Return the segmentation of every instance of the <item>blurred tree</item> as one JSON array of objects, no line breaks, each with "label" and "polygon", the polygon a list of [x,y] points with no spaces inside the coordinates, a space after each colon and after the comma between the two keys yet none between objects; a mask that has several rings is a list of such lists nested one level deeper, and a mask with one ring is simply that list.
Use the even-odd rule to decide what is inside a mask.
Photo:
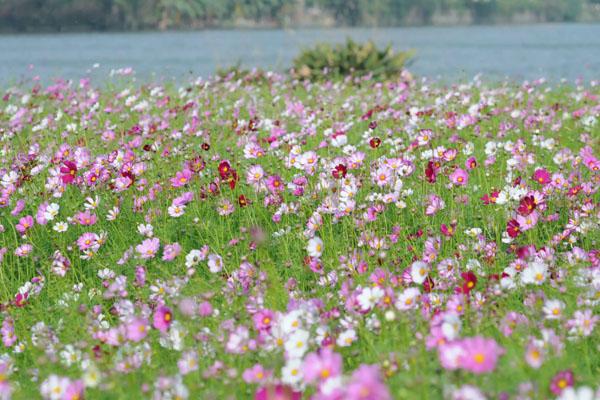
[{"label": "blurred tree", "polygon": [[435,14],[470,13],[475,23],[509,22],[519,17],[528,15],[538,21],[575,21],[581,18],[583,11],[593,9],[587,5],[600,4],[600,0],[0,0],[0,31],[125,30],[198,28],[231,25],[242,19],[270,24],[290,25],[309,8],[316,8],[333,17],[338,24],[349,26],[384,26],[430,24]]}]

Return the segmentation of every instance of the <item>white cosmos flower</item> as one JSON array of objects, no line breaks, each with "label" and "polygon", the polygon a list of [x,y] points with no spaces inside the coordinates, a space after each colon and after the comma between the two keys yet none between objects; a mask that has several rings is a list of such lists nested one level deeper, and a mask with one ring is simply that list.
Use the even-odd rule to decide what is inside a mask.
[{"label": "white cosmos flower", "polygon": [[290,333],[297,330],[302,327],[302,322],[301,317],[303,313],[301,310],[294,310],[284,315],[281,322],[282,328],[285,333]]},{"label": "white cosmos flower", "polygon": [[299,329],[290,335],[284,345],[285,350],[288,358],[301,358],[306,352],[308,347],[308,343],[310,336],[309,332],[302,329]]},{"label": "white cosmos flower", "polygon": [[411,287],[403,291],[398,297],[395,303],[396,308],[400,310],[408,310],[416,307],[417,301],[420,294],[419,288]]},{"label": "white cosmos flower", "polygon": [[302,381],[303,377],[303,370],[302,365],[303,361],[299,358],[294,358],[289,360],[283,368],[281,374],[283,383],[293,386],[297,385]]},{"label": "white cosmos flower", "polygon": [[137,227],[138,232],[142,235],[149,238],[153,236],[153,226],[150,224],[139,224]]},{"label": "white cosmos flower", "polygon": [[185,205],[171,205],[168,209],[168,214],[172,217],[176,218],[182,216],[185,212]]},{"label": "white cosmos flower", "polygon": [[185,264],[187,268],[190,268],[196,266],[200,261],[202,257],[202,254],[200,250],[195,249],[193,250],[192,250],[186,255],[185,260],[186,260]]},{"label": "white cosmos flower", "polygon": [[341,333],[338,338],[336,342],[338,346],[343,347],[347,347],[351,345],[357,339],[357,335],[355,330],[353,329],[348,329]]},{"label": "white cosmos flower", "polygon": [[49,221],[51,221],[58,215],[60,208],[60,206],[56,203],[52,203],[48,205],[44,214],[45,219]]},{"label": "white cosmos flower", "polygon": [[411,270],[410,272],[411,278],[414,283],[421,284],[424,282],[429,272],[429,265],[422,261],[415,261],[411,266]]},{"label": "white cosmos flower", "polygon": [[210,254],[208,257],[208,265],[210,272],[215,273],[217,273],[221,271],[223,267],[222,257],[216,254]]},{"label": "white cosmos flower", "polygon": [[546,279],[548,274],[548,270],[547,265],[539,261],[533,261],[525,268],[521,275],[521,282],[524,284],[533,284],[540,285],[544,283]]},{"label": "white cosmos flower", "polygon": [[308,254],[312,257],[318,258],[321,256],[323,249],[323,241],[318,237],[316,236],[309,240],[307,247],[307,250]]},{"label": "white cosmos flower", "polygon": [[51,375],[41,384],[40,391],[43,397],[47,399],[54,400],[61,400],[66,390],[70,383],[69,379],[65,377],[60,377],[55,374]]},{"label": "white cosmos flower", "polygon": [[68,224],[65,222],[61,222],[54,223],[53,230],[60,233],[66,232],[68,228]]},{"label": "white cosmos flower", "polygon": [[461,321],[458,315],[450,313],[446,313],[443,318],[444,322],[442,324],[441,329],[443,334],[445,338],[449,340],[453,340],[458,337],[461,330]]},{"label": "white cosmos flower", "polygon": [[591,388],[586,386],[583,386],[578,388],[569,387],[564,389],[561,393],[557,400],[596,400],[598,399]]},{"label": "white cosmos flower", "polygon": [[363,288],[362,292],[357,296],[357,300],[363,311],[369,310],[374,307],[385,294],[381,288],[376,286],[377,287],[369,287]]},{"label": "white cosmos flower", "polygon": [[565,303],[559,300],[555,299],[548,299],[544,304],[543,309],[546,319],[561,319],[563,311],[565,307]]}]

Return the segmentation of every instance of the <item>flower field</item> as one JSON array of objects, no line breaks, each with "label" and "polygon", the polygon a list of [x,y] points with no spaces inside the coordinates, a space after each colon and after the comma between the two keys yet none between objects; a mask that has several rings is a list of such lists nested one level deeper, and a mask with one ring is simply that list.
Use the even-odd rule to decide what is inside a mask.
[{"label": "flower field", "polygon": [[0,399],[370,399],[600,399],[600,83],[482,82],[478,79],[451,86],[403,75],[397,82],[375,83],[363,78],[311,84],[274,73],[251,73],[242,77],[199,79],[181,85],[140,83],[123,70],[99,85],[86,80],[42,85],[36,81],[0,90]]}]

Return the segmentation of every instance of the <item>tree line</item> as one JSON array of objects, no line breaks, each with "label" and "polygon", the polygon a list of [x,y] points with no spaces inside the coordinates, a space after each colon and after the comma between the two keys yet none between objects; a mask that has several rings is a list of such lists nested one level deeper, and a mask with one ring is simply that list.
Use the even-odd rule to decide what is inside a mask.
[{"label": "tree line", "polygon": [[554,22],[588,20],[600,17],[600,0],[0,0],[0,30],[5,32],[146,30],[167,29],[198,29],[216,27],[262,26],[269,27],[302,26],[310,25],[371,26],[421,25],[441,23],[493,23],[523,21],[530,22]]}]

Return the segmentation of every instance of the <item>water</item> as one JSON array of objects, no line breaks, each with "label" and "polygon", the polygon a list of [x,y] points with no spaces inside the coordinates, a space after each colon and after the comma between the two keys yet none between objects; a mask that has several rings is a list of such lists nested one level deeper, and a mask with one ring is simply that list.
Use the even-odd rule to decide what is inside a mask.
[{"label": "water", "polygon": [[427,27],[418,28],[269,30],[173,32],[58,34],[0,36],[0,83],[14,82],[24,77],[40,76],[44,81],[59,77],[75,79],[86,76],[104,79],[112,68],[133,67],[138,77],[146,79],[182,78],[189,74],[207,76],[217,69],[240,61],[244,66],[256,66],[278,70],[285,70],[300,49],[319,41],[340,42],[348,36],[358,40],[372,39],[383,45],[391,42],[396,49],[415,49],[417,57],[409,69],[418,75],[445,80],[468,79],[480,72],[487,79],[500,79],[506,77],[519,80],[545,77],[551,79],[566,78],[570,80],[581,78],[588,80],[600,78],[600,25],[584,24],[546,24],[548,25],[514,26]]}]

